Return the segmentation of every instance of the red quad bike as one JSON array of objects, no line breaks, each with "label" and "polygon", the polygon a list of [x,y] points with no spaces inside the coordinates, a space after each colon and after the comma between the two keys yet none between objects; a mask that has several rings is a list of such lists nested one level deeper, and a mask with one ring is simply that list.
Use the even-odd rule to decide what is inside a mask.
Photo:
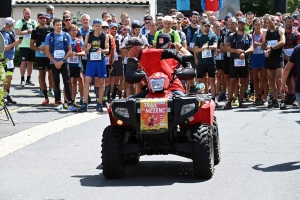
[{"label": "red quad bike", "polygon": [[[137,164],[141,155],[163,155],[172,154],[192,159],[193,163],[194,173],[197,178],[201,178],[210,179],[214,173],[214,166],[220,162],[220,145],[217,120],[214,115],[215,105],[213,101],[207,101],[195,95],[185,96],[174,95],[168,88],[170,83],[177,78],[181,80],[191,80],[196,76],[193,68],[176,69],[172,75],[172,80],[169,80],[167,76],[163,73],[159,72],[152,74],[147,78],[147,71],[138,70],[138,62],[133,58],[129,58],[127,66],[127,71],[125,79],[130,84],[139,82],[146,77],[148,85],[149,92],[145,98],[131,98],[115,100],[108,107],[108,111],[111,124],[104,129],[102,143],[102,153],[103,175],[109,179],[121,178],[124,174],[125,170],[125,164]],[[129,65],[135,61],[136,65]]]}]

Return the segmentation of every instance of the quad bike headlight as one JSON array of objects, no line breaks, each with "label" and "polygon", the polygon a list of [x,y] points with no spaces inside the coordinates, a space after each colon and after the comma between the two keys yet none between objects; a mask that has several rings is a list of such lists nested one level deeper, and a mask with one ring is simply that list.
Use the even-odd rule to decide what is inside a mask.
[{"label": "quad bike headlight", "polygon": [[127,108],[117,107],[116,106],[115,111],[116,113],[126,118],[130,118],[129,117],[128,109]]},{"label": "quad bike headlight", "polygon": [[150,79],[150,84],[152,91],[162,91],[164,88],[165,78],[160,78],[158,79]]},{"label": "quad bike headlight", "polygon": [[195,103],[191,103],[189,104],[183,105],[181,109],[181,115],[183,115],[195,109]]}]

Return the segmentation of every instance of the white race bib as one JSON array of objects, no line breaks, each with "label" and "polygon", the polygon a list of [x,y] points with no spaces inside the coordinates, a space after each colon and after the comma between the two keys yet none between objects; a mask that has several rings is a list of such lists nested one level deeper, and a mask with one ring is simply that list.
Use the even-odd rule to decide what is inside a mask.
[{"label": "white race bib", "polygon": [[82,57],[83,60],[87,60],[87,55],[85,55],[83,56]]},{"label": "white race bib", "polygon": [[9,60],[7,63],[7,69],[13,69],[14,67],[14,61],[13,60]]},{"label": "white race bib", "polygon": [[190,42],[189,46],[190,48],[194,48],[194,42]]},{"label": "white race bib", "polygon": [[202,52],[202,58],[211,58],[212,57],[212,53],[211,49],[204,49]]},{"label": "white race bib", "polygon": [[292,54],[294,50],[294,48],[290,48],[288,49],[284,49],[284,52],[286,56],[290,57]]},{"label": "white race bib", "polygon": [[31,39],[31,34],[25,34],[23,38],[30,39]]},{"label": "white race bib", "polygon": [[216,60],[223,60],[222,57],[222,53],[218,53],[220,54],[216,54],[215,57]]},{"label": "white race bib", "polygon": [[276,40],[270,40],[268,41],[267,42],[268,46],[273,47],[279,42]]},{"label": "white race bib", "polygon": [[64,58],[65,55],[65,51],[63,50],[55,50],[54,53],[54,58]]},{"label": "white race bib", "polygon": [[124,60],[124,62],[122,63],[127,64],[128,58],[129,57],[125,57]]},{"label": "white race bib", "polygon": [[241,60],[242,59],[234,59],[234,66],[237,67],[241,67],[245,66],[245,59]]},{"label": "white race bib", "polygon": [[92,52],[90,54],[90,60],[101,60],[102,59],[101,54],[102,53]]},{"label": "white race bib", "polygon": [[118,61],[118,53],[115,52],[114,57],[114,61]]},{"label": "white race bib", "polygon": [[73,58],[72,60],[69,56],[68,61],[68,63],[72,63],[77,64],[79,63],[79,57],[77,56],[73,56]]},{"label": "white race bib", "polygon": [[230,52],[227,52],[227,57],[230,57]]}]

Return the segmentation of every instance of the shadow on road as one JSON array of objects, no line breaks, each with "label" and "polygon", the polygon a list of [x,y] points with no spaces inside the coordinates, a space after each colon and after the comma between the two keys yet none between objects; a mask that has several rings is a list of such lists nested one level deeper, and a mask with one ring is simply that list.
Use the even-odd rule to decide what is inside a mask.
[{"label": "shadow on road", "polygon": [[80,178],[80,182],[82,186],[91,187],[99,187],[138,186],[142,186],[146,187],[151,186],[155,186],[172,185],[175,183],[195,183],[204,182],[208,180],[202,179],[197,179],[194,177],[193,168],[192,162],[168,161],[140,161],[138,165],[132,166],[126,166],[125,175],[122,177],[124,178],[111,180],[105,178],[101,172],[99,175],[76,175],[71,177]]},{"label": "shadow on road", "polygon": [[[291,162],[279,164],[263,168],[258,167],[262,165],[263,164],[259,164],[252,167],[253,169],[258,170],[264,172],[285,172],[289,171],[298,170],[300,169],[300,161],[296,161],[298,162]],[[297,164],[299,165],[296,165]]]}]

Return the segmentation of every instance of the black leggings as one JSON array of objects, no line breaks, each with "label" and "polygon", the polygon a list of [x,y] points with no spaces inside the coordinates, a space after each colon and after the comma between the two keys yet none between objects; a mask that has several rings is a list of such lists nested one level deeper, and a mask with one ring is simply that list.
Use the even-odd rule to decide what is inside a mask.
[{"label": "black leggings", "polygon": [[66,96],[69,102],[72,101],[70,86],[70,72],[67,63],[64,63],[61,67],[60,69],[57,69],[54,64],[51,64],[52,73],[54,81],[55,87],[55,101],[61,101],[61,97],[60,80],[60,73],[62,74],[63,82]]}]

